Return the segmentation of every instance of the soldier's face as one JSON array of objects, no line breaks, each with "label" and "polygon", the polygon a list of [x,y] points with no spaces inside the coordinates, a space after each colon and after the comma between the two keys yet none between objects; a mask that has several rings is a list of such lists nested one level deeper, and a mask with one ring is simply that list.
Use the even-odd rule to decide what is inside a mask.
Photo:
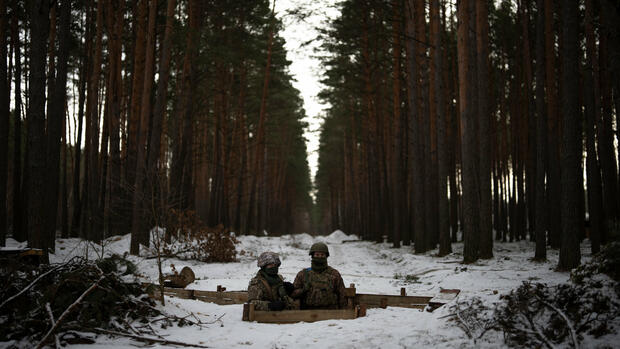
[{"label": "soldier's face", "polygon": [[276,267],[276,264],[271,263],[271,264],[266,265],[265,268],[272,268]]},{"label": "soldier's face", "polygon": [[327,257],[326,253],[322,252],[314,252],[313,255],[313,257],[318,258],[325,258]]}]

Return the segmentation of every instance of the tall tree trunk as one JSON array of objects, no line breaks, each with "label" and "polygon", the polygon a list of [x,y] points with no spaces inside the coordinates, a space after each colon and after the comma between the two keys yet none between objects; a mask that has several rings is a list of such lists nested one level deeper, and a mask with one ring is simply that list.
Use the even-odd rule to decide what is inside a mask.
[{"label": "tall tree trunk", "polygon": [[88,79],[89,66],[90,36],[90,31],[87,26],[86,35],[86,49],[81,59],[79,76],[78,99],[78,114],[77,139],[74,146],[75,150],[75,156],[73,170],[73,211],[71,229],[71,237],[77,237],[82,235],[81,223],[82,215],[82,209],[85,195],[83,194],[81,189],[85,183],[81,182],[81,166],[82,150],[81,146],[82,140],[82,134],[84,119],[84,107],[86,96],[86,83]]},{"label": "tall tree trunk", "polygon": [[109,233],[113,236],[122,232],[122,219],[119,213],[122,208],[121,187],[120,128],[122,92],[122,38],[124,23],[124,14],[125,0],[107,0],[106,6],[108,15],[106,19],[106,24],[109,35],[108,47],[109,46],[108,62],[109,75],[108,80],[109,88],[106,94],[106,107],[108,115],[109,141],[108,174],[106,179],[108,183],[109,200],[105,210],[104,218],[108,225]]},{"label": "tall tree trunk", "polygon": [[193,161],[191,161],[192,157],[192,151],[191,147],[193,139],[192,132],[193,127],[192,122],[192,115],[193,87],[195,87],[196,77],[194,78],[195,64],[200,36],[201,20],[201,2],[196,0],[191,0],[189,4],[189,28],[186,39],[186,48],[179,87],[177,107],[175,115],[177,125],[173,135],[172,167],[170,177],[170,193],[173,206],[186,209],[190,200],[187,189],[191,184],[191,177]]},{"label": "tall tree trunk", "polygon": [[46,236],[51,239],[47,245],[53,248],[57,225],[57,221],[60,167],[60,156],[62,131],[66,116],[65,109],[67,94],[66,87],[70,39],[70,31],[71,0],[63,0],[61,4],[60,15],[58,65],[54,80],[55,86],[52,90],[52,94],[49,99],[49,111],[47,123],[47,177],[49,181],[47,187],[46,200],[48,207],[46,222]]},{"label": "tall tree trunk", "polygon": [[156,10],[157,1],[149,2],[148,25],[148,29],[146,33],[146,53],[144,77],[144,84],[142,90],[139,131],[137,135],[137,156],[135,164],[128,163],[127,166],[135,166],[135,177],[132,206],[131,244],[130,249],[133,251],[139,250],[139,243],[149,246],[150,241],[148,221],[145,217],[157,216],[157,212],[153,212],[152,205],[142,205],[143,202],[150,203],[155,202],[154,198],[144,196],[144,182],[146,167],[146,145],[147,140],[151,110],[151,93],[153,82],[154,59],[155,43],[155,32]]},{"label": "tall tree trunk", "polygon": [[149,193],[148,196],[153,199],[159,195],[164,195],[158,192],[160,190],[157,165],[159,158],[162,141],[162,129],[167,102],[168,84],[170,76],[170,69],[172,38],[172,34],[176,4],[176,0],[168,0],[166,14],[166,25],[160,54],[159,65],[159,78],[157,86],[156,97],[153,111],[152,128],[149,141],[146,173]]},{"label": "tall tree trunk", "polygon": [[561,190],[560,161],[559,143],[561,135],[558,122],[559,118],[557,106],[557,100],[558,96],[556,72],[555,40],[553,0],[545,0],[544,13],[545,11],[545,25],[546,81],[547,103],[548,137],[548,170],[547,174],[548,192],[548,198],[547,215],[550,237],[550,243],[553,248],[559,248],[562,234],[561,214],[560,210]]},{"label": "tall tree trunk", "polygon": [[447,194],[448,192],[447,184],[448,170],[448,153],[446,131],[447,124],[444,110],[444,86],[442,86],[442,73],[443,68],[442,57],[441,30],[440,7],[439,0],[431,0],[430,7],[430,16],[431,38],[432,46],[431,50],[433,59],[434,69],[433,83],[434,87],[434,97],[436,120],[437,137],[438,189],[437,193],[438,199],[438,208],[439,248],[439,256],[447,255],[452,252],[450,237],[449,206]]},{"label": "tall tree trunk", "polygon": [[583,185],[583,172],[581,164],[582,154],[582,138],[581,127],[582,119],[580,110],[579,97],[579,22],[578,3],[571,0],[562,0],[562,6],[563,34],[561,67],[562,71],[562,87],[563,140],[561,169],[562,179],[562,199],[561,203],[562,213],[562,242],[560,251],[559,268],[563,270],[571,270],[580,264],[580,251],[578,238],[583,232],[583,213],[581,209],[581,197]]},{"label": "tall tree trunk", "polygon": [[475,56],[472,52],[474,42],[470,34],[472,26],[475,26],[473,9],[476,4],[471,0],[464,0],[458,3],[458,29],[457,36],[459,63],[459,96],[462,148],[462,160],[463,206],[464,262],[469,263],[475,262],[479,257],[478,249],[479,241],[479,204],[478,199],[479,195],[477,159],[478,148],[476,128],[476,114],[474,108],[477,100],[475,96],[477,87],[477,76],[475,67],[476,63]]},{"label": "tall tree trunk", "polygon": [[45,133],[45,88],[46,76],[45,72],[46,60],[46,44],[48,36],[50,3],[46,0],[29,2],[31,36],[30,47],[29,102],[27,119],[28,137],[28,146],[27,171],[28,175],[27,194],[30,199],[27,203],[28,231],[28,241],[30,247],[42,249],[44,254],[44,262],[48,262],[48,244],[49,240],[46,235],[45,222],[47,204],[44,199],[46,188]]},{"label": "tall tree trunk", "polygon": [[141,132],[140,128],[141,122],[141,110],[143,93],[146,52],[146,37],[149,0],[136,0],[135,7],[135,29],[136,33],[133,57],[132,85],[131,90],[131,102],[127,125],[127,146],[125,162],[125,180],[123,184],[126,188],[126,203],[131,202],[131,210],[127,210],[127,219],[126,223],[129,228],[132,223],[133,196],[135,182],[138,146],[138,136]]},{"label": "tall tree trunk", "polygon": [[8,24],[7,5],[5,0],[0,0],[0,94],[0,246],[5,246],[7,231],[7,183],[8,161],[8,141],[9,119],[10,114],[9,105],[9,86],[7,66],[7,60],[8,54],[7,50]]},{"label": "tall tree trunk", "polygon": [[[264,185],[265,178],[261,176],[264,172],[260,170],[265,166],[264,162],[265,152],[264,136],[265,132],[266,106],[270,77],[273,40],[275,30],[274,25],[275,0],[274,1],[271,16],[271,25],[268,42],[267,53],[267,61],[265,67],[263,86],[260,108],[258,131],[256,138],[256,149],[252,174],[252,183],[250,189],[250,197],[248,213],[248,229],[252,229],[252,223],[255,223],[255,233],[261,234],[264,222],[261,219],[261,211],[260,206],[266,204],[266,202],[261,202],[257,211],[256,220],[252,219],[256,197],[256,193],[259,189],[258,184]],[[261,181],[257,180],[261,177]]]},{"label": "tall tree trunk", "polygon": [[400,248],[402,236],[402,215],[403,201],[402,194],[403,186],[401,150],[402,144],[401,129],[400,84],[401,45],[400,41],[401,31],[400,33],[401,13],[400,0],[394,0],[392,4],[393,8],[393,35],[394,45],[392,50],[393,56],[393,127],[394,147],[392,150],[392,176],[393,228],[393,248]]},{"label": "tall tree trunk", "polygon": [[530,50],[529,22],[530,20],[530,0],[522,0],[520,5],[521,13],[522,40],[523,48],[523,64],[524,100],[523,107],[527,122],[527,149],[525,174],[526,194],[525,199],[527,207],[527,231],[532,239],[535,233],[536,191],[536,184],[535,186],[537,166],[536,159],[537,154],[536,149],[537,144],[536,129],[536,122],[533,105],[534,101],[532,94],[532,62]]},{"label": "tall tree trunk", "polygon": [[599,70],[597,53],[596,52],[596,40],[594,32],[594,17],[593,0],[586,0],[585,5],[585,25],[587,58],[585,67],[583,67],[584,83],[584,95],[586,119],[586,140],[587,158],[586,163],[588,203],[588,209],[590,225],[590,232],[591,248],[593,254],[599,252],[601,243],[602,237],[606,236],[606,230],[603,202],[603,196],[600,164],[597,156],[595,134],[596,136],[596,124],[600,117],[600,104],[598,82]]},{"label": "tall tree trunk", "polygon": [[488,70],[489,66],[488,58],[489,54],[489,43],[488,34],[489,30],[487,1],[476,1],[476,26],[477,48],[477,78],[479,129],[478,141],[479,170],[479,180],[480,228],[479,257],[485,259],[493,258],[493,243],[491,193],[491,148],[490,129],[489,74]]},{"label": "tall tree trunk", "polygon": [[541,261],[546,260],[547,230],[547,214],[544,209],[546,196],[545,177],[547,166],[547,116],[545,108],[545,93],[544,89],[545,73],[545,68],[544,23],[545,19],[544,0],[537,0],[537,6],[538,10],[536,24],[536,112],[537,116],[536,135],[537,139],[536,156],[536,187],[535,192],[536,198],[535,207],[537,207],[535,218],[536,239],[535,260]]},{"label": "tall tree trunk", "polygon": [[22,181],[22,96],[21,83],[22,79],[21,60],[21,43],[19,37],[18,25],[19,17],[19,5],[13,9],[13,15],[11,19],[11,38],[14,48],[14,67],[15,71],[14,106],[14,135],[13,150],[14,150],[13,167],[13,238],[18,241],[22,242],[27,239],[27,234],[24,224],[24,209],[22,199],[24,193]]},{"label": "tall tree trunk", "polygon": [[[612,35],[619,35],[613,31],[613,22],[608,19],[613,13],[613,10],[604,7],[600,12],[600,19],[602,23],[599,39],[599,74],[595,81],[598,82],[595,93],[595,97],[602,108],[602,113],[598,113],[598,132],[597,136],[598,140],[598,153],[602,172],[604,209],[604,216],[608,226],[612,226],[617,220],[619,206],[618,199],[618,183],[616,161],[613,136],[612,115],[612,69],[610,65],[613,50],[618,50],[613,47]],[[619,115],[616,110],[616,117]]]}]

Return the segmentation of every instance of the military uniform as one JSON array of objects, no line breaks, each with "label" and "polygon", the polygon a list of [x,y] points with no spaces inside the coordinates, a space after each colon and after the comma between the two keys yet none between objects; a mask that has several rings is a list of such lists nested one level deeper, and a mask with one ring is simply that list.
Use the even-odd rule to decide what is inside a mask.
[{"label": "military uniform", "polygon": [[342,278],[339,272],[335,269],[328,266],[324,271],[318,272],[309,268],[303,270],[298,273],[293,284],[295,288],[292,294],[292,298],[301,298],[301,309],[333,309],[344,308],[347,303],[345,296],[345,286]]},{"label": "military uniform", "polygon": [[269,302],[283,301],[286,304],[285,309],[295,309],[296,305],[293,299],[287,295],[283,283],[283,277],[278,275],[281,282],[275,285],[270,285],[266,278],[262,274],[260,270],[255,277],[251,279],[248,288],[248,302],[255,305],[255,310],[269,310]]}]

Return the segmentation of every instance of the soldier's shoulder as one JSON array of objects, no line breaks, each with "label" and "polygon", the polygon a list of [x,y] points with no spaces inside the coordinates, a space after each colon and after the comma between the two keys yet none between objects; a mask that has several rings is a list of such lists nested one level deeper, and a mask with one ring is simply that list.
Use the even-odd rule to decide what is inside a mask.
[{"label": "soldier's shoulder", "polygon": [[249,285],[250,286],[256,286],[261,284],[261,281],[259,276],[255,276],[250,280]]},{"label": "soldier's shoulder", "polygon": [[303,276],[306,272],[311,270],[311,268],[303,268],[305,269],[301,269],[297,274],[297,276]]},{"label": "soldier's shoulder", "polygon": [[340,277],[341,276],[339,272],[339,271],[334,268],[333,268],[330,266],[328,266],[328,269],[329,271],[332,275]]}]

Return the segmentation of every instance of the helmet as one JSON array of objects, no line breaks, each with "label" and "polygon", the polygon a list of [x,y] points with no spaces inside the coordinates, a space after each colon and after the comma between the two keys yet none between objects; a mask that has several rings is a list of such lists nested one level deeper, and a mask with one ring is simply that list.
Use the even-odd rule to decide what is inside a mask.
[{"label": "helmet", "polygon": [[309,254],[311,255],[315,252],[323,252],[327,255],[325,256],[329,256],[329,252],[328,247],[325,243],[321,242],[316,242],[318,243],[315,243],[311,246]]},{"label": "helmet", "polygon": [[258,267],[261,268],[267,265],[271,264],[275,264],[278,266],[282,265],[278,254],[273,252],[263,252],[259,257],[257,263]]}]

